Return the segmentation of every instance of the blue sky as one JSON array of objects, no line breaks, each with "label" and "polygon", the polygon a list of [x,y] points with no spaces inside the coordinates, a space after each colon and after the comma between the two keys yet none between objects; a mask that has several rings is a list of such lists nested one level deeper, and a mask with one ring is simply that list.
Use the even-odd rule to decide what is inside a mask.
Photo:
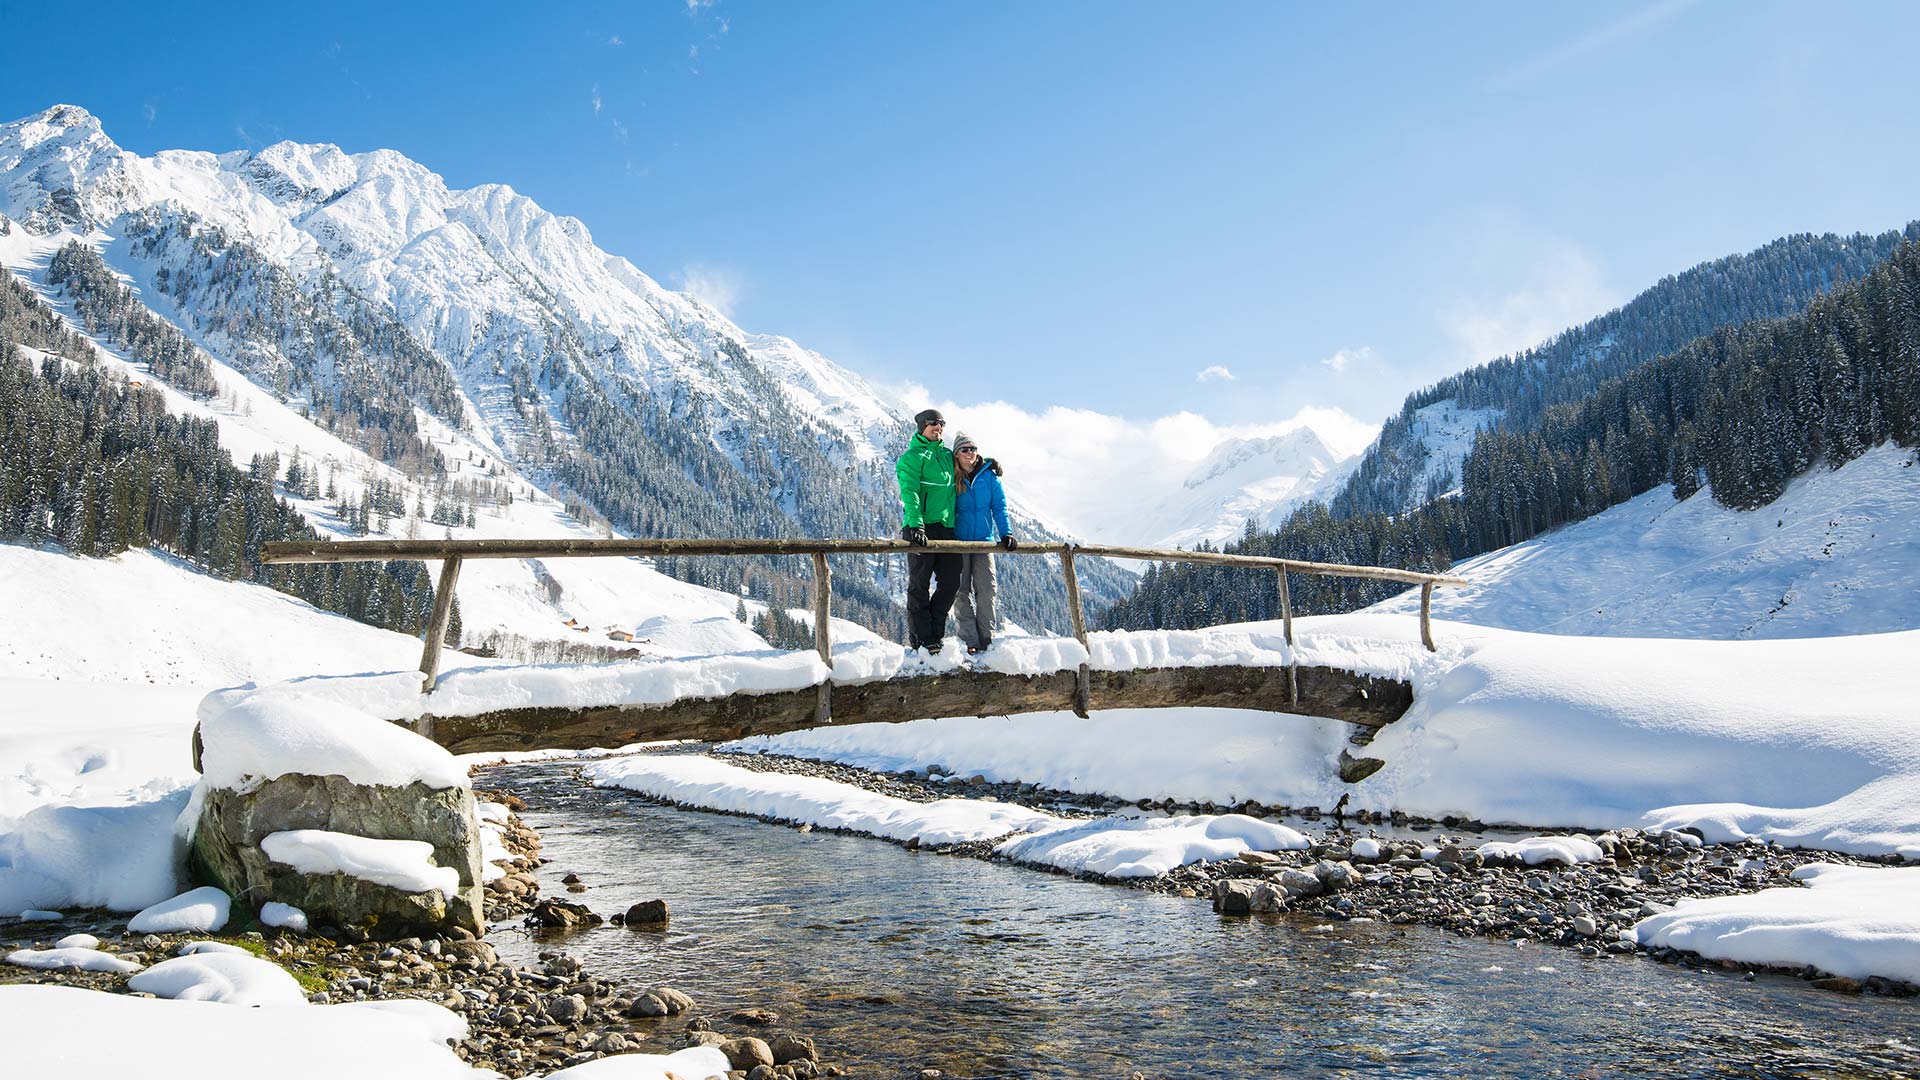
[{"label": "blue sky", "polygon": [[84,20],[57,5],[9,5],[0,109],[11,120],[61,100],[88,107],[128,149],[235,149],[288,139],[403,151],[461,187],[498,180],[588,224],[599,243],[669,284],[700,290],[751,330],[785,333],[870,377],[922,385],[943,402],[1004,401],[1030,414],[1061,405],[1145,422],[1187,409],[1219,425],[1262,425],[1317,404],[1377,422],[1413,387],[1601,312],[1666,274],[1794,231],[1883,231],[1920,216],[1920,150],[1911,110],[1920,97],[1920,5],[1719,3],[1438,5],[697,3],[460,7],[387,3],[229,8],[89,5]]}]

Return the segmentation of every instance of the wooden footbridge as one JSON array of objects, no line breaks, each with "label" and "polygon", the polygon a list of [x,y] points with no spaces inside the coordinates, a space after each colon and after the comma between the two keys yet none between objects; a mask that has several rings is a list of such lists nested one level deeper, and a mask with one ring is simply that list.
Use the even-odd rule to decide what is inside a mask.
[{"label": "wooden footbridge", "polygon": [[[859,683],[835,683],[831,678],[805,689],[679,700],[665,704],[514,708],[478,715],[425,716],[416,729],[454,752],[596,747],[668,739],[722,740],[811,728],[831,723],[902,722],[930,717],[999,716],[1068,709],[1085,718],[1093,708],[1227,707],[1327,717],[1347,722],[1365,736],[1403,716],[1414,700],[1410,684],[1326,666],[1225,666],[1098,670],[1083,662],[1075,671],[1029,676],[966,669]],[[1057,556],[1064,579],[1074,635],[1084,647],[1089,640],[1075,567],[1076,556],[1225,565],[1276,573],[1285,642],[1293,646],[1293,616],[1287,580],[1289,574],[1346,576],[1421,585],[1420,629],[1423,646],[1432,651],[1431,600],[1434,587],[1468,585],[1464,578],[1383,567],[1342,565],[1220,553],[1059,543],[1024,544],[1010,553],[991,543],[936,541],[921,548],[899,540],[671,539],[277,541],[263,545],[262,562],[272,564],[435,559],[442,564],[421,660],[422,693],[431,695],[437,682],[439,658],[461,566],[468,559],[545,559],[562,557],[811,556],[814,570],[813,619],[816,651],[831,669],[831,555],[987,552],[1017,556]]]}]

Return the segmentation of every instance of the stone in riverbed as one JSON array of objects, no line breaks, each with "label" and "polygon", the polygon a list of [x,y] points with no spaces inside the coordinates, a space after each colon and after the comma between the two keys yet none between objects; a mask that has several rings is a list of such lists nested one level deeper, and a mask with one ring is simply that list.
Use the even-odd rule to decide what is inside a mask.
[{"label": "stone in riverbed", "polygon": [[482,941],[448,941],[443,947],[444,951],[456,959],[463,960],[482,966],[492,966],[498,963],[498,958],[492,945]]},{"label": "stone in riverbed", "polygon": [[629,1042],[623,1034],[609,1031],[602,1035],[590,1045],[590,1049],[603,1054],[616,1054],[623,1053],[629,1049]]},{"label": "stone in riverbed", "polygon": [[728,1017],[729,1021],[736,1023],[766,1026],[777,1022],[779,1018],[777,1013],[771,1010],[762,1008],[755,1008],[735,1012]]},{"label": "stone in riverbed", "polygon": [[799,1060],[818,1061],[817,1050],[812,1038],[787,1034],[782,1034],[772,1039],[769,1045],[776,1065],[788,1064]]},{"label": "stone in riverbed", "polygon": [[1249,904],[1249,910],[1253,913],[1271,913],[1285,910],[1288,898],[1286,890],[1271,882],[1262,882],[1255,889]]},{"label": "stone in riverbed", "polygon": [[527,924],[544,928],[569,930],[599,925],[605,920],[585,906],[555,897],[539,900],[526,917]]},{"label": "stone in riverbed", "polygon": [[1592,917],[1585,915],[1575,916],[1571,923],[1575,933],[1584,936],[1595,936],[1598,932],[1598,924]]},{"label": "stone in riverbed", "polygon": [[1354,886],[1358,879],[1358,872],[1351,864],[1327,859],[1322,859],[1313,866],[1311,872],[1319,880],[1326,891],[1335,892]]},{"label": "stone in riverbed", "polygon": [[667,903],[664,899],[653,899],[634,904],[628,908],[623,917],[624,924],[631,927],[659,927],[669,922],[670,915]]},{"label": "stone in riverbed", "polygon": [[1215,912],[1225,915],[1249,914],[1257,883],[1247,879],[1229,879],[1219,879],[1214,882],[1213,905]]},{"label": "stone in riverbed", "polygon": [[727,1057],[731,1069],[750,1070],[760,1065],[772,1067],[774,1063],[770,1047],[764,1040],[753,1037],[742,1037],[723,1040],[717,1047]]},{"label": "stone in riverbed", "polygon": [[1322,882],[1314,873],[1304,870],[1290,868],[1278,875],[1278,885],[1290,895],[1314,896],[1320,894],[1324,888]]},{"label": "stone in riverbed", "polygon": [[678,1015],[694,1008],[694,1001],[688,995],[669,987],[659,986],[644,992],[636,997],[626,1010],[626,1016],[630,1018],[651,1018]]}]

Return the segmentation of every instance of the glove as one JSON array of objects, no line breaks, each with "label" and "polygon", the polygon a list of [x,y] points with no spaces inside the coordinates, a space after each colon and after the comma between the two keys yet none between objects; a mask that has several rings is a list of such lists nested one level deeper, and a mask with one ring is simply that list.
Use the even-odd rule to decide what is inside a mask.
[{"label": "glove", "polygon": [[1014,551],[1017,547],[1017,540],[1012,534],[1006,534],[1001,537],[999,543],[1002,548],[1009,551]]},{"label": "glove", "polygon": [[1002,468],[996,459],[989,458],[983,463],[996,477],[1003,476]]},{"label": "glove", "polygon": [[924,527],[904,527],[900,534],[902,539],[916,546],[925,546],[928,542],[928,537]]}]

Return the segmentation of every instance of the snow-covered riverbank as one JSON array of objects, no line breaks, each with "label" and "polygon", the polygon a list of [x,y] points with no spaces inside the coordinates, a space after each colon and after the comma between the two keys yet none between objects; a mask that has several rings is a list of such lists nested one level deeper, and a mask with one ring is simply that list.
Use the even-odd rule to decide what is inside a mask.
[{"label": "snow-covered riverbank", "polygon": [[[1754,836],[1786,844],[1868,855],[1920,856],[1920,664],[1920,632],[1783,641],[1741,642],[1571,638],[1439,623],[1443,653],[1413,669],[1415,705],[1362,752],[1387,762],[1377,774],[1353,786],[1342,783],[1330,765],[1347,743],[1349,729],[1333,721],[1231,710],[1104,711],[1085,721],[1066,713],[826,727],[745,741],[736,747],[819,758],[885,771],[940,764],[959,772],[1123,798],[1329,807],[1346,794],[1352,808],[1552,827],[1695,827],[1716,841]],[[1296,620],[1299,633],[1405,643],[1416,631],[1407,619],[1358,615]],[[1222,633],[1256,637],[1272,626],[1220,627]]]},{"label": "snow-covered riverbank", "polygon": [[[1333,918],[1421,923],[1462,933],[1563,945],[1594,959],[1613,954],[1685,952],[1745,964],[1838,978],[1837,987],[1910,994],[1919,982],[1920,868],[1823,863],[1837,856],[1761,843],[1706,844],[1693,832],[1628,830],[1483,842],[1434,829],[1412,840],[1324,825],[1306,832],[1246,815],[1141,811],[1065,816],[1041,809],[1071,795],[1039,788],[1013,795],[968,797],[977,781],[943,773],[857,776],[836,765],[832,780],[807,760],[729,756],[756,768],[682,752],[597,759],[581,768],[582,779],[675,805],[880,838],[950,854],[996,859],[1211,900],[1225,914],[1292,911]],[[1803,880],[1830,886],[1824,891],[1795,887]]]},{"label": "snow-covered riverbank", "polygon": [[[1097,713],[1088,721],[1061,714],[823,728],[734,745],[891,770],[939,764],[956,773],[1120,799],[1331,808],[1345,795],[1351,809],[1590,830],[1691,828],[1714,842],[1746,839],[1867,856],[1920,856],[1920,670],[1920,632],[1804,641],[1707,642],[1564,638],[1439,623],[1440,652],[1421,650],[1411,620],[1363,615],[1299,620],[1300,656],[1314,649],[1348,666],[1411,679],[1416,705],[1363,751],[1387,762],[1373,778],[1348,786],[1335,773],[1349,730],[1333,721],[1275,714],[1196,709]],[[0,741],[21,746],[30,771],[8,780],[0,805],[26,812],[0,825],[0,912],[93,905],[131,911],[173,894],[181,883],[174,821],[185,801],[187,720],[176,716],[177,743],[158,728],[125,738],[125,712],[82,683],[67,688],[29,687],[43,721],[9,724]],[[902,807],[872,801],[869,793],[739,777],[710,762],[699,775],[662,772],[664,757],[598,763],[595,775],[674,800],[933,843],[998,839],[1017,844],[1023,861],[1079,872],[1151,877],[1185,864],[1295,846],[1266,823],[1229,814],[1177,826],[1129,818],[1092,826],[1048,820],[1000,803]],[[790,677],[810,677],[815,658],[755,655],[474,672],[476,708],[501,690],[544,697],[727,684],[765,662]],[[300,679],[210,696],[201,716],[319,714],[391,719],[368,711],[414,675]],[[1179,635],[1116,635],[1094,641],[1098,662],[1246,663],[1289,658],[1277,626],[1257,624]]]}]

